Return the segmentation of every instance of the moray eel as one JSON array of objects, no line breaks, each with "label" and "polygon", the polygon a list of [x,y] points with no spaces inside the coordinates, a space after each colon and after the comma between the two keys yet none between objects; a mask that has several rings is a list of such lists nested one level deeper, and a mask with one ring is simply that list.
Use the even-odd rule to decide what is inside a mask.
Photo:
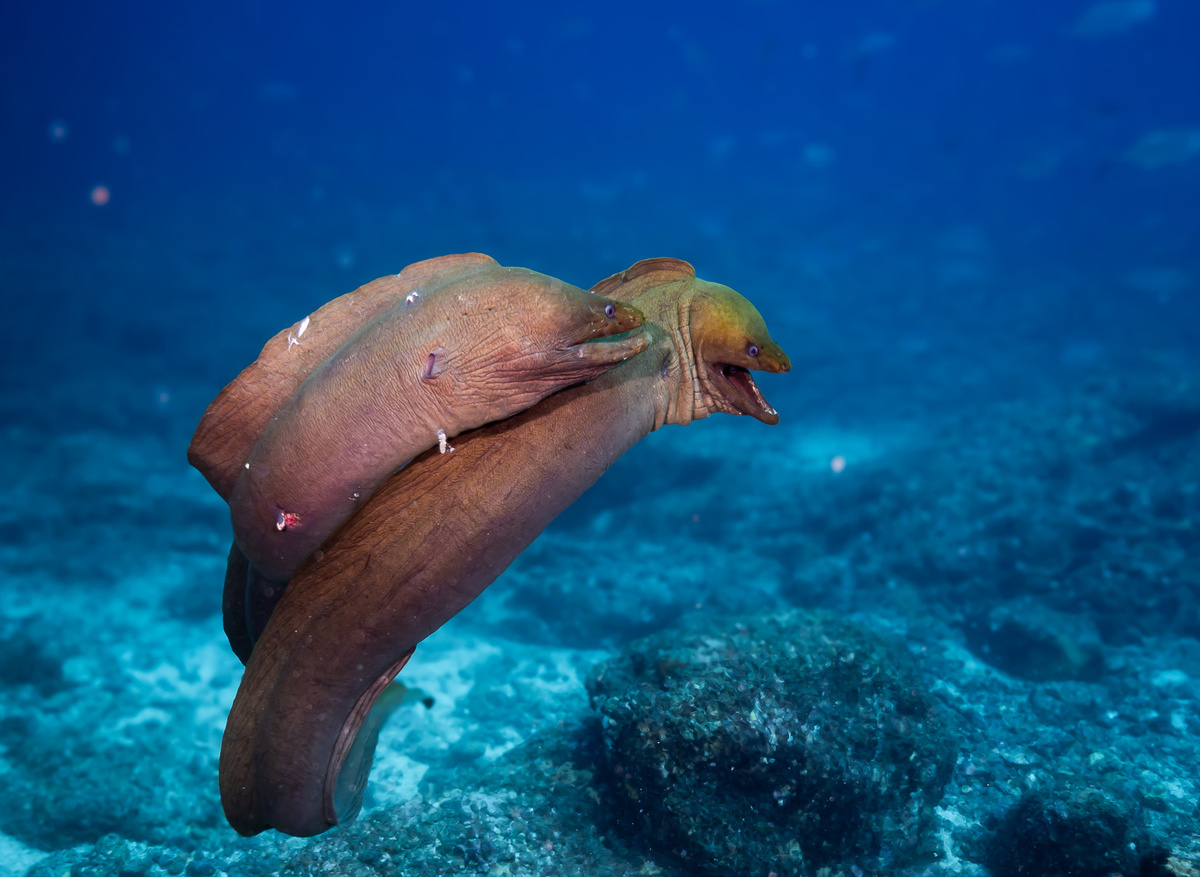
[{"label": "moray eel", "polygon": [[547,525],[638,440],[665,424],[687,424],[716,412],[748,415],[771,425],[779,420],[751,376],[751,371],[788,372],[789,358],[770,337],[759,311],[732,289],[697,279],[689,264],[668,258],[643,261],[597,285],[592,291],[634,305],[646,315],[650,349],[586,384],[557,393],[519,415],[460,435],[454,454],[425,453],[390,478],[291,579],[252,652],[226,726],[220,759],[221,798],[228,820],[238,832],[250,836],[271,827],[299,837],[315,835],[356,816],[369,770],[378,726],[371,706],[410,658],[416,645],[476,598]]},{"label": "moray eel", "polygon": [[228,556],[222,603],[224,630],[232,650],[244,665],[248,661],[255,642],[260,635],[287,584],[272,581],[252,566],[235,541],[232,545]]},{"label": "moray eel", "polygon": [[363,326],[431,283],[449,283],[455,277],[498,264],[484,254],[471,253],[445,256],[414,263],[395,275],[384,276],[329,302],[310,315],[275,335],[265,344],[257,359],[228,384],[208,407],[195,432],[187,453],[189,462],[204,475],[216,492],[227,502],[248,458],[269,422],[305,379]]},{"label": "moray eel", "polygon": [[[231,386],[205,415],[191,446],[213,484],[227,491],[235,540],[251,567],[269,581],[286,582],[298,566],[398,468],[436,443],[444,453],[458,433],[524,410],[557,390],[590,379],[640,351],[646,341],[638,335],[603,342],[596,340],[634,330],[643,318],[636,309],[526,269],[505,267],[477,254],[428,262],[359,290],[351,302],[327,306],[266,346],[266,362]],[[247,386],[264,382],[273,390],[240,415],[234,402],[252,395]],[[208,436],[232,431],[242,436],[234,447],[209,447]],[[247,455],[245,446],[269,413]],[[258,379],[263,372],[281,374],[281,380]],[[309,346],[328,353],[317,363]],[[240,462],[241,471],[233,479],[232,462]],[[318,336],[327,315],[332,326]]]}]

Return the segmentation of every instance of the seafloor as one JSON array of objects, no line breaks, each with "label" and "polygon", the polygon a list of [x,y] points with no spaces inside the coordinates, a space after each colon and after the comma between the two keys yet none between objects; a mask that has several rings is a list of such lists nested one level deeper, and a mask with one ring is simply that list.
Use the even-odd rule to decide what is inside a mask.
[{"label": "seafloor", "polygon": [[[710,214],[672,225],[643,214],[645,228],[677,228],[673,241],[622,223],[619,194],[567,227],[533,209],[502,224],[487,214],[498,193],[463,205],[454,231],[432,234],[419,211],[381,221],[367,210],[343,227],[298,227],[266,198],[230,217],[218,198],[177,204],[167,216],[123,212],[5,216],[6,361],[0,407],[0,588],[0,875],[521,874],[1195,874],[1200,866],[1200,324],[1196,265],[1108,253],[1090,260],[1022,247],[978,221],[899,230],[838,225],[801,242],[780,239],[769,216]],[[586,285],[649,255],[693,257],[702,276],[733,285],[757,303],[795,363],[791,374],[761,381],[784,421],[776,428],[729,416],[659,432],[629,454],[473,605],[420,647],[403,677],[436,701],[400,710],[383,733],[363,817],[313,840],[237,837],[221,816],[215,771],[222,727],[242,670],[225,643],[218,609],[229,530],[226,508],[183,457],[202,407],[271,334],[322,301],[415,259],[468,248]]]}]

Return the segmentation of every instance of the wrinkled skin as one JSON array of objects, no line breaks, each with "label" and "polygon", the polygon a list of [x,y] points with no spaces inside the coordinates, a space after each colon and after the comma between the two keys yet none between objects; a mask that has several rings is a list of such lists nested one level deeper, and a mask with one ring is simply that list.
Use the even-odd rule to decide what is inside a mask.
[{"label": "wrinkled skin", "polygon": [[[280,379],[264,383],[292,392],[266,393],[239,411],[226,396],[248,397],[243,385],[260,384],[253,366],[210,406],[192,442],[192,459],[229,501],[236,544],[257,573],[271,582],[286,582],[298,566],[393,473],[415,455],[466,430],[517,413],[558,390],[591,378],[641,350],[638,338],[600,341],[638,327],[642,316],[634,309],[523,268],[504,268],[488,257],[475,254],[419,263],[394,278],[382,278],[353,294],[360,304],[339,309],[333,302],[267,344],[258,371],[274,370]],[[212,436],[259,436],[229,448]],[[316,363],[309,347],[328,354]]]},{"label": "wrinkled skin", "polygon": [[253,449],[270,421],[310,374],[360,329],[430,283],[448,283],[458,276],[477,270],[480,266],[497,264],[488,256],[472,253],[439,257],[408,265],[399,274],[382,277],[330,301],[311,314],[304,333],[298,333],[303,321],[280,331],[265,344],[258,357],[224,388],[207,409],[188,448],[188,461],[200,471],[221,497],[227,501]]},{"label": "wrinkled skin", "polygon": [[554,395],[517,416],[460,435],[451,454],[428,451],[392,477],[294,575],[273,611],[255,611],[270,618],[254,647],[227,724],[220,761],[221,796],[226,815],[236,831],[249,835],[271,828],[302,837],[317,834],[355,814],[335,805],[336,798],[357,800],[370,767],[371,747],[351,747],[375,698],[409,658],[415,646],[473,600],[562,511],[638,440],[667,423],[684,425],[715,412],[747,414],[771,425],[779,420],[750,375],[751,370],[786,372],[791,364],[752,305],[731,289],[696,279],[690,265],[673,259],[643,261],[597,285],[592,291],[634,305],[646,315],[647,351],[588,383]]}]

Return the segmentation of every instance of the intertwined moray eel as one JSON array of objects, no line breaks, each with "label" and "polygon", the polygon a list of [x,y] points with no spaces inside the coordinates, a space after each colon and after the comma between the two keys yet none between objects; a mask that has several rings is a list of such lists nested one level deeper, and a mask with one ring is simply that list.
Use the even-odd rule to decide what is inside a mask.
[{"label": "intertwined moray eel", "polygon": [[453,453],[426,452],[393,476],[292,576],[251,654],[226,727],[220,759],[221,798],[229,822],[241,834],[252,835],[269,828],[300,836],[315,835],[356,816],[370,767],[377,728],[371,708],[411,656],[415,647],[479,595],[544,528],[637,441],[665,424],[685,425],[716,412],[749,415],[771,425],[779,420],[752,378],[751,371],[786,372],[791,364],[752,304],[730,288],[697,279],[690,265],[670,258],[643,261],[595,286],[591,292],[635,306],[645,314],[649,349],[588,383],[555,394],[521,414],[460,435]]},{"label": "intertwined moray eel", "polygon": [[[228,499],[236,544],[258,575],[283,583],[389,476],[416,455],[469,429],[518,413],[556,391],[594,377],[643,349],[646,339],[637,335],[600,342],[638,327],[643,316],[634,308],[526,269],[502,267],[488,256],[468,254],[422,263],[351,294],[358,304],[333,302],[268,344],[259,360],[209,407],[192,443],[193,460]],[[210,436],[232,433],[241,437],[235,448],[210,442]],[[245,385],[264,383],[269,391],[255,398]],[[237,409],[233,397],[251,402],[246,410]],[[326,354],[318,363],[309,347]],[[279,376],[259,381],[261,371]]]},{"label": "intertwined moray eel", "polygon": [[379,278],[330,301],[294,325],[280,331],[265,344],[257,358],[229,383],[208,407],[195,432],[187,453],[189,462],[201,472],[221,497],[227,501],[252,451],[268,424],[304,381],[322,363],[362,327],[428,285],[451,283],[454,277],[496,264],[494,259],[479,253],[442,256],[411,264],[397,274]]}]

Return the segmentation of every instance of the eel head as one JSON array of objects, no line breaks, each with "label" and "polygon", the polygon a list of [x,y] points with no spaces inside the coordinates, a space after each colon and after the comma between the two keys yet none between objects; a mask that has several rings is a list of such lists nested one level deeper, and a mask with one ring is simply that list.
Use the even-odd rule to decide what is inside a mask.
[{"label": "eel head", "polygon": [[650,335],[637,329],[646,321],[643,312],[632,304],[593,294],[559,282],[531,288],[531,297],[525,305],[531,318],[512,328],[522,333],[522,354],[518,360],[527,391],[544,382],[553,383],[540,397],[563,386],[563,376],[582,382],[593,379],[611,367],[644,351],[650,344]]},{"label": "eel head", "polygon": [[792,368],[788,356],[770,336],[761,314],[747,299],[729,287],[696,278],[693,266],[682,260],[667,258],[645,259],[591,287],[593,293],[639,304],[653,322],[675,337],[674,351],[667,353],[662,365],[662,377],[676,376],[676,401],[666,422],[685,423],[716,413],[745,414],[769,424],[777,424],[780,416],[765,398],[752,376],[751,371],[786,372]]},{"label": "eel head", "polygon": [[770,336],[762,316],[750,302],[734,290],[716,283],[695,280],[693,295],[688,304],[688,322],[683,331],[689,332],[696,370],[695,374],[698,415],[716,412],[748,415],[768,424],[778,424],[779,415],[766,399],[753,378],[751,371],[788,372],[791,366],[788,356]]}]

